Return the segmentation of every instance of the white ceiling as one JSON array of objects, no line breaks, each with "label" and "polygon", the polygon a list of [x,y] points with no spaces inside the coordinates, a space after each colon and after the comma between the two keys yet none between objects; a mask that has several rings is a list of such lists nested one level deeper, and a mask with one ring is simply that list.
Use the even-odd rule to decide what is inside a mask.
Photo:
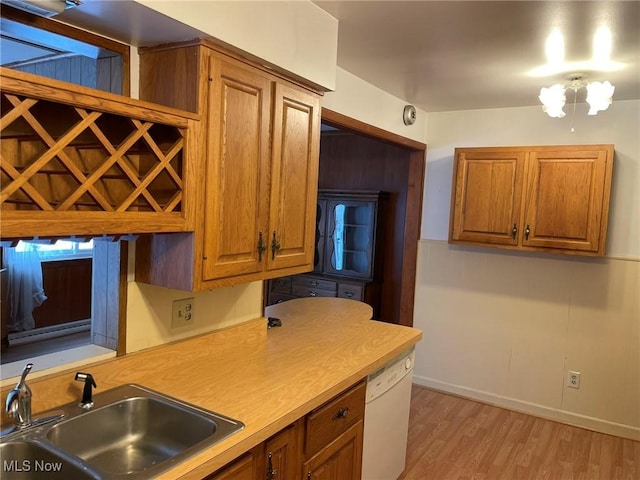
[{"label": "white ceiling", "polygon": [[[609,26],[613,39],[611,59],[624,65],[623,69],[609,73],[581,71],[588,80],[609,80],[616,88],[613,100],[640,99],[640,1],[334,1],[314,0],[315,4],[339,20],[338,65],[353,74],[427,111],[442,111],[537,105],[540,88],[564,80],[571,71],[543,78],[531,77],[527,72],[546,63],[545,40],[554,27],[558,27],[565,37],[565,61],[570,62],[588,61],[592,54],[592,36],[599,25]],[[573,102],[573,96],[568,93],[567,100]]]},{"label": "white ceiling", "polygon": [[[613,100],[640,99],[640,0],[626,1],[402,1],[392,0],[364,1],[348,0],[334,1],[314,0],[315,4],[339,20],[338,65],[366,81],[426,111],[442,111],[537,105],[540,88],[565,80],[569,73],[583,73],[588,80],[609,80],[616,88]],[[64,11],[57,19],[136,45],[146,45],[191,39],[201,35],[197,30],[144,8],[134,1],[104,0],[84,0],[82,7]],[[544,47],[546,38],[553,28],[558,28],[565,35],[565,61],[570,62],[588,61],[591,57],[593,32],[601,25],[609,26],[613,35],[612,60],[623,65],[622,69],[610,72],[580,71],[571,70],[548,77],[532,77],[528,72],[546,63]],[[578,102],[584,101],[584,92],[579,91]],[[568,102],[573,101],[572,95],[568,94]]]}]

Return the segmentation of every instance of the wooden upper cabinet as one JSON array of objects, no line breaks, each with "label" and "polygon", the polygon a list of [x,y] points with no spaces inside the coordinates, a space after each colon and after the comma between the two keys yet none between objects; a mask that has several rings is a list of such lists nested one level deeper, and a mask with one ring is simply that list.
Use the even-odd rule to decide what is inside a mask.
[{"label": "wooden upper cabinet", "polygon": [[308,266],[307,270],[312,270],[315,238],[315,223],[319,161],[320,105],[318,97],[282,84],[276,84],[275,88],[271,180],[269,228],[270,235],[266,269],[275,270],[292,267]]},{"label": "wooden upper cabinet", "polygon": [[204,252],[203,279],[207,280],[235,275],[260,272],[263,268],[265,253],[257,251],[261,231],[265,243],[269,237],[267,219],[270,169],[269,144],[271,92],[271,81],[264,76],[212,57],[210,61],[210,108],[208,136],[209,152],[206,168],[206,186],[204,200],[206,214],[204,218]]},{"label": "wooden upper cabinet", "polygon": [[[167,105],[193,109],[203,117],[199,136],[206,147],[198,162],[199,177],[195,229],[192,236],[177,235],[139,240],[136,255],[136,278],[140,281],[179,289],[196,291],[219,286],[226,286],[312,270],[319,156],[320,116],[320,94],[201,40],[187,44],[141,49],[141,96]],[[174,272],[176,263],[184,266],[179,273]]]},{"label": "wooden upper cabinet", "polygon": [[527,246],[580,251],[604,255],[607,228],[613,154],[613,147],[607,148],[591,149],[578,146],[559,150],[534,150],[530,152],[528,182],[526,196],[527,200],[524,218],[524,229],[523,245]]},{"label": "wooden upper cabinet", "polygon": [[524,168],[525,152],[517,150],[493,151],[488,149],[475,151],[457,150],[454,171],[453,207],[454,211],[451,224],[451,239],[493,244],[518,245],[517,230],[519,224],[522,182]]},{"label": "wooden upper cabinet", "polygon": [[77,235],[128,234],[154,232],[179,232],[193,229],[194,162],[198,149],[195,134],[200,119],[197,115],[69,83],[2,68],[0,72],[0,90],[2,117],[0,148],[2,153],[0,208],[2,215],[2,239]]},{"label": "wooden upper cabinet", "polygon": [[450,242],[497,246],[520,249],[597,256],[605,255],[607,226],[614,151],[613,145],[579,145],[575,146],[469,148],[456,149],[454,169],[450,231]]}]

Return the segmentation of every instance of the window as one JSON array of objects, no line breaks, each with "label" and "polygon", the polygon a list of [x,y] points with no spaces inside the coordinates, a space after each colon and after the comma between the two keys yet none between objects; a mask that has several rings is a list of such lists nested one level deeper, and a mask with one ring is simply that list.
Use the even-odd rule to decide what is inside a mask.
[{"label": "window", "polygon": [[96,345],[115,351],[118,344],[120,243],[99,239],[82,242],[60,240],[56,242],[36,241],[21,241],[14,247],[4,247],[2,253],[3,278],[2,317],[2,365],[28,359],[35,356],[88,345]]}]

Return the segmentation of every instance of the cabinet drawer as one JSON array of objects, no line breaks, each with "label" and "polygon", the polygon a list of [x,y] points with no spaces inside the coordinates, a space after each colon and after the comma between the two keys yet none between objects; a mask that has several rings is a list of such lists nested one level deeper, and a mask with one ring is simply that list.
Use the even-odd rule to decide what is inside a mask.
[{"label": "cabinet drawer", "polygon": [[341,282],[338,287],[338,297],[351,299],[361,301],[363,300],[363,295],[364,289],[363,285],[359,284],[350,284]]},{"label": "cabinet drawer", "polygon": [[270,292],[276,292],[289,294],[291,291],[291,284],[292,282],[291,277],[280,277],[282,278],[277,278],[270,280]]},{"label": "cabinet drawer", "polygon": [[310,413],[306,418],[305,453],[309,456],[315,453],[364,417],[366,382],[361,382],[353,388],[342,394]]},{"label": "cabinet drawer", "polygon": [[336,290],[327,290],[318,288],[314,288],[298,286],[294,285],[292,289],[293,295],[296,297],[336,297]]},{"label": "cabinet drawer", "polygon": [[337,289],[337,282],[335,281],[322,279],[314,277],[296,276],[293,279],[293,284],[294,288],[298,286],[316,289],[330,290],[334,292],[334,296]]}]

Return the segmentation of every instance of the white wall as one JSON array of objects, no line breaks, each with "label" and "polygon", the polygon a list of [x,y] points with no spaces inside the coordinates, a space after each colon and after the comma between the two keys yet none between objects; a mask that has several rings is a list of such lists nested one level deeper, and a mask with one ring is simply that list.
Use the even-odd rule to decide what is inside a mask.
[{"label": "white wall", "polygon": [[[434,113],[428,115],[428,155],[414,318],[415,326],[424,330],[424,339],[417,348],[415,378],[420,383],[500,405],[640,440],[640,206],[640,101],[615,101],[609,110],[591,118],[578,108],[574,133],[570,133],[572,118],[550,119],[537,107]],[[447,245],[451,182],[454,148],[460,146],[575,144],[584,143],[614,143],[616,152],[606,259],[578,258],[562,255],[526,254],[496,250]],[[582,372],[581,388],[577,390],[565,387],[567,370]]]},{"label": "white wall", "polygon": [[399,135],[421,142],[425,143],[426,113],[418,109],[416,121],[413,125],[408,126],[403,124],[403,110],[407,102],[386,92],[343,69],[338,66],[336,78],[336,90],[325,94],[322,100],[322,106],[347,116]]},{"label": "white wall", "polygon": [[[128,285],[126,349],[128,353],[205,333],[214,330],[227,327],[262,316],[262,282],[255,282],[228,288],[221,288],[195,294],[188,292],[163,288],[130,281]],[[175,328],[171,328],[172,301],[186,298],[194,298],[193,307],[193,320],[191,325]]]},{"label": "white wall", "polygon": [[[639,101],[626,101],[615,101],[609,109],[594,116],[586,116],[586,105],[578,105],[575,121],[570,113],[562,119],[551,118],[542,112],[540,107],[529,107],[435,113],[429,114],[427,135],[428,159],[421,238],[446,240],[448,236],[449,209],[454,148],[467,146],[531,145],[584,144],[611,143],[615,145],[615,155],[607,251],[607,256],[640,259],[640,133]],[[575,133],[571,133],[571,123],[575,123]]]},{"label": "white wall", "polygon": [[197,29],[217,39],[306,79],[328,90],[333,90],[335,86],[338,32],[338,21],[309,0],[271,0],[249,1],[135,0],[139,3]]}]

